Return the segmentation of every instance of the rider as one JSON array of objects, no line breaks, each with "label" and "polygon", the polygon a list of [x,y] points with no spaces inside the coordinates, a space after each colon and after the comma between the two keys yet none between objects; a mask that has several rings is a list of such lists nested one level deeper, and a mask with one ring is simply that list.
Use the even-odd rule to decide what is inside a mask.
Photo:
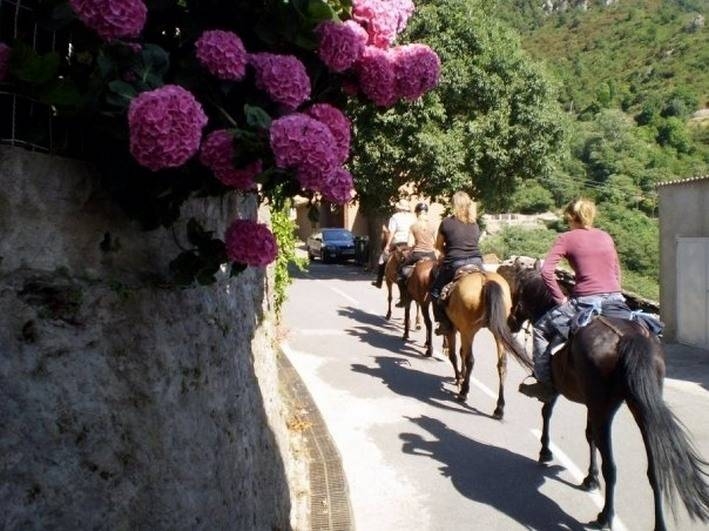
[{"label": "rider", "polygon": [[387,230],[388,236],[379,260],[377,279],[371,283],[377,288],[381,288],[384,276],[386,264],[392,247],[406,247],[409,243],[409,234],[411,225],[416,221],[410,210],[410,203],[405,199],[400,199],[395,206],[396,211],[391,217],[388,223]]},{"label": "rider", "polygon": [[436,259],[435,248],[435,240],[434,233],[428,221],[428,205],[420,201],[415,207],[414,211],[416,215],[416,222],[411,225],[410,229],[411,237],[414,243],[411,253],[403,259],[399,265],[397,282],[401,296],[401,298],[396,305],[398,307],[404,307],[403,296],[406,289],[406,278],[403,274],[404,267],[415,263],[420,260],[429,258]]},{"label": "rider", "polygon": [[[564,209],[564,217],[571,229],[558,236],[544,262],[541,275],[557,306],[551,309],[534,324],[533,343],[534,374],[536,382],[520,384],[519,391],[528,396],[545,401],[554,394],[551,373],[551,350],[564,339],[557,339],[556,326],[564,326],[579,310],[606,302],[624,302],[620,282],[620,266],[614,242],[608,233],[592,226],[596,213],[596,206],[591,200],[580,198],[569,203]],[[556,267],[562,259],[567,259],[575,274],[575,284],[570,299],[564,296],[555,274]]]},{"label": "rider", "polygon": [[477,213],[476,205],[466,192],[459,191],[454,193],[451,199],[452,215],[443,219],[439,227],[435,247],[441,253],[443,260],[438,270],[437,275],[432,284],[430,292],[434,303],[433,308],[434,318],[440,324],[434,333],[438,335],[448,334],[451,330],[451,325],[444,308],[438,301],[443,287],[453,279],[456,269],[462,266],[474,264],[482,269],[482,256],[479,249],[478,243],[480,236],[480,229],[476,221]]}]

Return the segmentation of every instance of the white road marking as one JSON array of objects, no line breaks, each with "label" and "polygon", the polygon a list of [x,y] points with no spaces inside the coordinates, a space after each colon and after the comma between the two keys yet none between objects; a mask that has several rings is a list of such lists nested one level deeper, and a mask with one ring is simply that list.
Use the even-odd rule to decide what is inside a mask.
[{"label": "white road marking", "polygon": [[301,335],[312,336],[329,336],[346,335],[349,333],[345,330],[339,329],[300,329],[296,332]]},{"label": "white road marking", "polygon": [[[585,476],[579,467],[556,445],[550,441],[549,448],[555,456],[553,457],[563,465],[580,485]],[[604,502],[604,498],[600,493],[598,489],[587,493],[599,510],[603,508]],[[627,529],[619,517],[615,515],[612,528],[617,531],[627,531]],[[541,437],[541,431],[537,429],[531,429],[530,432],[538,441]]]},{"label": "white road marking", "polygon": [[350,296],[341,290],[328,285],[327,287],[350,302],[354,304],[359,304],[358,300]]}]

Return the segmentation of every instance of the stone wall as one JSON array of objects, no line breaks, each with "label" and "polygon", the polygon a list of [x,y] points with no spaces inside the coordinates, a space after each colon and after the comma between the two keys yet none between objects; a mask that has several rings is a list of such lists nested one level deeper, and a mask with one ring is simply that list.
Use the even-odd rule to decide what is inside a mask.
[{"label": "stone wall", "polygon": [[[163,283],[168,263],[180,251],[175,240],[185,230],[142,232],[104,197],[90,168],[81,163],[0,146],[0,443],[0,529],[265,529],[289,529],[292,517],[289,479],[298,465],[291,460],[283,406],[279,393],[269,297],[271,280],[262,270],[250,268],[234,279],[223,277],[213,286],[178,289]],[[256,201],[235,196],[193,201],[184,208],[184,220],[193,216],[219,235],[236,215],[255,215]]]}]

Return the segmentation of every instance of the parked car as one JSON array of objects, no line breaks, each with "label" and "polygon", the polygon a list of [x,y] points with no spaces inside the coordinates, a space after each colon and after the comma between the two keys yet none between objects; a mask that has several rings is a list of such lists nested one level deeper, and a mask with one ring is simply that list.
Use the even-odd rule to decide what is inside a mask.
[{"label": "parked car", "polygon": [[307,240],[306,245],[308,257],[312,260],[316,257],[320,258],[324,262],[353,259],[355,252],[355,245],[354,236],[352,232],[346,229],[340,228],[322,228],[311,235]]}]

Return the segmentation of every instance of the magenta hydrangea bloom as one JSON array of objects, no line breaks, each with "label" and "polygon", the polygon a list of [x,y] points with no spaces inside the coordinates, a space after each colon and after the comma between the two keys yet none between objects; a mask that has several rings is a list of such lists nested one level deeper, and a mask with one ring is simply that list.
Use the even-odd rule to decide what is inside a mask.
[{"label": "magenta hydrangea bloom", "polygon": [[203,140],[200,152],[200,162],[212,170],[216,177],[225,185],[238,189],[245,190],[253,188],[255,184],[254,177],[263,171],[263,165],[260,159],[252,162],[241,168],[234,168],[234,137],[228,130],[220,129],[212,132]]},{"label": "magenta hydrangea bloom", "polygon": [[311,86],[310,81],[303,63],[294,56],[265,53],[258,53],[250,55],[250,63],[255,69],[255,83],[258,88],[265,91],[273,101],[281,104],[289,110],[294,110],[310,97]]},{"label": "magenta hydrangea bloom", "polygon": [[5,80],[9,72],[9,63],[12,49],[6,44],[0,41],[0,82]]},{"label": "magenta hydrangea bloom", "polygon": [[354,194],[354,187],[353,178],[350,172],[343,168],[337,168],[327,177],[321,186],[320,191],[324,198],[333,203],[340,204],[346,204],[351,200]]},{"label": "magenta hydrangea bloom", "polygon": [[439,81],[441,65],[438,55],[427,45],[415,43],[402,46],[393,49],[394,55],[394,67],[396,79],[396,90],[399,96],[411,101],[416,100],[426,92],[436,87]]},{"label": "magenta hydrangea bloom", "polygon": [[390,0],[389,3],[390,9],[394,10],[397,14],[397,23],[396,34],[401,33],[405,28],[409,20],[415,9],[414,4],[412,0]]},{"label": "magenta hydrangea bloom", "polygon": [[296,175],[301,185],[307,189],[318,191],[323,182],[337,166],[336,141],[328,126],[318,120],[301,113],[295,113],[273,121],[270,130],[270,143],[275,159],[276,165],[281,168],[296,168]]},{"label": "magenta hydrangea bloom", "polygon": [[228,258],[232,261],[258,267],[265,266],[274,261],[278,253],[278,247],[275,237],[266,225],[249,220],[237,219],[230,225],[225,234],[225,244]]},{"label": "magenta hydrangea bloom", "polygon": [[320,38],[318,52],[319,56],[325,65],[333,72],[341,72],[350,68],[361,55],[368,40],[368,34],[364,28],[352,20],[348,20],[343,23],[338,23],[331,21],[327,21],[320,24],[317,29]]},{"label": "magenta hydrangea bloom", "polygon": [[366,97],[373,101],[377,106],[390,107],[397,101],[396,80],[394,65],[394,53],[372,46],[367,46],[356,66],[360,89]]},{"label": "magenta hydrangea bloom", "polygon": [[353,0],[352,15],[353,19],[364,27],[369,36],[368,44],[382,48],[386,48],[392,43],[396,36],[400,17],[398,6],[383,0]]},{"label": "magenta hydrangea bloom", "polygon": [[336,146],[336,154],[338,163],[342,163],[346,161],[349,156],[351,135],[351,124],[349,119],[337,108],[329,104],[321,103],[312,106],[306,110],[306,114],[325,124],[330,130],[335,140]]},{"label": "magenta hydrangea bloom", "polygon": [[218,30],[204,31],[195,44],[196,50],[196,56],[202,65],[214,76],[223,80],[239,80],[244,77],[248,58],[245,48],[240,38],[235,33]]},{"label": "magenta hydrangea bloom", "polygon": [[110,41],[123,38],[134,38],[138,36],[145,25],[147,14],[146,5],[140,0],[69,0],[69,4],[82,22],[97,33],[103,40]]},{"label": "magenta hydrangea bloom", "polygon": [[138,163],[154,171],[165,168],[181,166],[199,149],[202,130],[207,122],[207,118],[200,104],[188,90],[176,85],[166,85],[157,89],[141,93],[131,101],[128,112],[128,119],[130,135],[130,152]]}]

